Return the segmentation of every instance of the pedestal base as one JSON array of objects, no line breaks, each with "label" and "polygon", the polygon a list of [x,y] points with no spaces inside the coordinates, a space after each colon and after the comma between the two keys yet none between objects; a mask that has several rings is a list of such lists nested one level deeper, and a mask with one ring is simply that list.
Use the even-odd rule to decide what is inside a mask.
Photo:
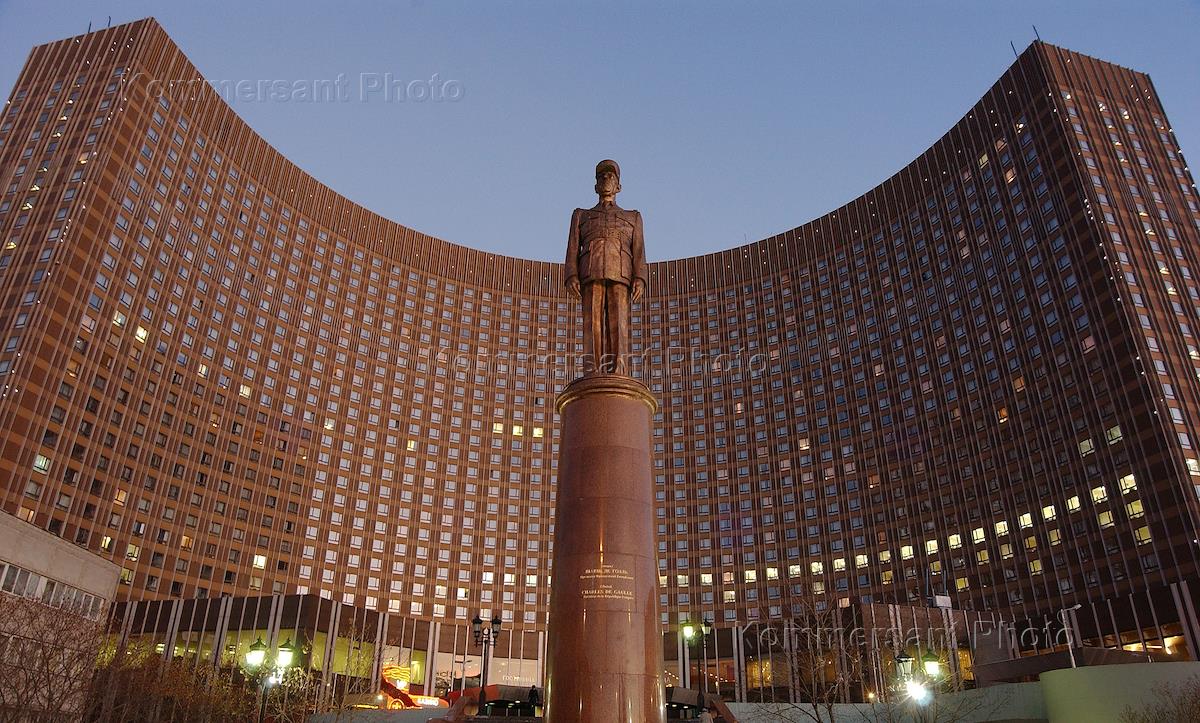
[{"label": "pedestal base", "polygon": [[562,392],[556,403],[561,419],[553,577],[551,589],[547,660],[546,720],[552,723],[662,723],[665,718],[662,651],[659,617],[651,465],[651,418],[658,405],[645,386],[625,376],[598,374],[577,379]]}]

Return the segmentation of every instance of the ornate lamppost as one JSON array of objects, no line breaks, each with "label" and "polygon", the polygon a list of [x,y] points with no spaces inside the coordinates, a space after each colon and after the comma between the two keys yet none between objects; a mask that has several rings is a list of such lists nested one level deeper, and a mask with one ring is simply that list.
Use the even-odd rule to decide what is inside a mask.
[{"label": "ornate lamppost", "polygon": [[694,624],[685,621],[681,629],[684,638],[689,644],[693,642],[695,637],[699,633],[702,651],[702,666],[701,673],[702,683],[701,690],[703,698],[707,703],[708,686],[707,679],[708,674],[707,663],[707,639],[713,630],[712,621],[704,616],[698,630]]},{"label": "ornate lamppost", "polygon": [[267,659],[268,647],[260,636],[249,648],[245,655],[245,666],[256,673],[260,678],[258,694],[260,699],[258,717],[258,723],[264,723],[268,689],[271,685],[280,683],[287,668],[292,666],[295,650],[289,639],[277,649],[273,668],[268,672],[263,666]]},{"label": "ornate lamppost", "polygon": [[486,691],[490,652],[502,632],[502,621],[498,613],[490,620],[490,626],[485,627],[482,619],[477,614],[472,620],[472,629],[475,645],[482,645],[482,660],[479,701],[478,706],[481,714],[486,701]]}]

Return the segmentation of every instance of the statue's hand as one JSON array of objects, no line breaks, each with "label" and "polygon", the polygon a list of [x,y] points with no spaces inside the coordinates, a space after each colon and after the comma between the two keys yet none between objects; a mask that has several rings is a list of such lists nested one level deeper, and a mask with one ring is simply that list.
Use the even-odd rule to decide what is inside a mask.
[{"label": "statue's hand", "polygon": [[645,286],[645,282],[640,278],[634,280],[632,287],[631,298],[632,302],[638,302],[644,294]]},{"label": "statue's hand", "polygon": [[573,276],[566,280],[565,287],[572,296],[578,299],[581,296],[580,291],[580,284],[578,278]]}]

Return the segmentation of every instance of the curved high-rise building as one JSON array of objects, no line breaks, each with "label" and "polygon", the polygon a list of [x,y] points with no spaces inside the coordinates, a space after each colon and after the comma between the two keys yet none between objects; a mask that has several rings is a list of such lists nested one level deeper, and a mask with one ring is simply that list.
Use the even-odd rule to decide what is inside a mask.
[{"label": "curved high-rise building", "polygon": [[[632,313],[636,373],[662,402],[652,441],[663,624],[708,616],[718,629],[712,672],[741,696],[755,684],[739,634],[750,626],[785,621],[805,607],[937,606],[1034,621],[1081,603],[1076,630],[1092,643],[1197,657],[1200,443],[1200,198],[1148,76],[1038,41],[928,150],[874,189],[824,216],[756,243],[708,255],[651,264],[648,294]],[[427,236],[356,206],[298,168],[242,122],[152,19],[34,48],[0,120],[0,499],[4,510],[122,565],[120,597],[132,601],[296,599],[375,611],[415,649],[447,652],[479,610],[505,619],[515,680],[539,679],[548,602],[558,425],[552,404],[581,345],[576,305],[562,290],[562,265],[490,254]]]}]

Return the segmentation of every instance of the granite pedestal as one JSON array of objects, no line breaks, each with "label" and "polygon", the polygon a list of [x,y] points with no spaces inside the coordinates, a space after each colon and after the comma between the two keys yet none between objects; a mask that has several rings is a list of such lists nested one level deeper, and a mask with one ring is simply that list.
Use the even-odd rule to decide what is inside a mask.
[{"label": "granite pedestal", "polygon": [[546,716],[548,723],[662,723],[665,718],[653,510],[651,451],[651,420],[658,403],[642,383],[621,375],[593,374],[572,382],[556,400],[561,421],[554,550],[547,655]]}]

